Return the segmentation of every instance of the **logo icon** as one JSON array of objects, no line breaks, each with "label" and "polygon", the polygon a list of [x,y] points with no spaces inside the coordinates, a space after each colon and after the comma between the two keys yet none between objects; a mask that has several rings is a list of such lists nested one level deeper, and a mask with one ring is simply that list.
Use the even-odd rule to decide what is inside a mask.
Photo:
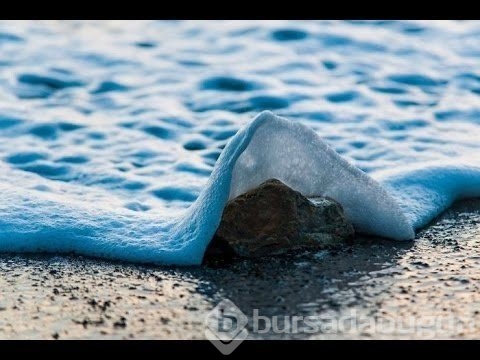
[{"label": "logo icon", "polygon": [[229,299],[224,299],[206,316],[205,321],[206,328],[205,333],[206,338],[224,355],[229,355],[248,337],[248,330],[245,328],[248,322],[247,316]]}]

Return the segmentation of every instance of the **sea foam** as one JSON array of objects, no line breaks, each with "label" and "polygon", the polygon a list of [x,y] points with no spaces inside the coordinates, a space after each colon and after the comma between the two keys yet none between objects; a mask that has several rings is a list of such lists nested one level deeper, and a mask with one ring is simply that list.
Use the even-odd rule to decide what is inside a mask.
[{"label": "sea foam", "polygon": [[[341,203],[348,218],[359,232],[399,240],[413,240],[416,230],[422,227],[458,198],[480,196],[480,167],[470,163],[435,163],[391,172],[385,171],[370,176],[354,166],[331,148],[309,127],[277,116],[265,110],[229,140],[218,159],[207,183],[194,203],[184,212],[170,215],[130,211],[121,206],[121,200],[92,190],[87,194],[74,184],[52,182],[38,175],[16,169],[4,164],[0,165],[0,252],[67,252],[127,261],[162,264],[196,265],[201,263],[205,250],[218,227],[225,204],[230,199],[270,178],[276,178],[308,196],[321,195],[332,197]],[[58,187],[53,191],[48,191],[50,186]]]}]

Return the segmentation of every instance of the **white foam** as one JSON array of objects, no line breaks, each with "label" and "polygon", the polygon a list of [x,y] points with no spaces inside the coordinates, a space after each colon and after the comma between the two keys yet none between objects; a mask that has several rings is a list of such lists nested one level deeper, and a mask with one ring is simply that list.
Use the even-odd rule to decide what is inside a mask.
[{"label": "white foam", "polygon": [[412,227],[396,202],[375,180],[349,163],[331,148],[311,129],[301,124],[282,119],[269,112],[263,112],[255,121],[260,124],[255,130],[246,149],[240,156],[234,167],[230,198],[234,197],[258,185],[267,179],[276,178],[307,196],[319,195],[332,197],[341,203],[347,216],[359,231],[400,240],[413,238],[414,234]]},{"label": "white foam", "polygon": [[271,178],[277,178],[308,196],[319,195],[330,196],[342,204],[348,217],[359,232],[400,240],[414,239],[414,230],[424,225],[458,198],[480,195],[480,167],[466,164],[462,165],[440,164],[387,174],[377,174],[379,182],[352,165],[333,150],[312,130],[305,126],[276,116],[267,111],[260,114],[229,141],[219,158],[205,188],[194,203],[181,215],[167,217],[154,212],[150,213],[132,212],[117,206],[117,200],[99,192],[84,193],[72,184],[58,184],[54,191],[43,192],[42,188],[53,184],[40,176],[2,166],[0,180],[0,251],[33,252],[72,252],[121,260],[162,264],[188,265],[201,263],[206,248],[218,226],[224,206],[229,199]]}]

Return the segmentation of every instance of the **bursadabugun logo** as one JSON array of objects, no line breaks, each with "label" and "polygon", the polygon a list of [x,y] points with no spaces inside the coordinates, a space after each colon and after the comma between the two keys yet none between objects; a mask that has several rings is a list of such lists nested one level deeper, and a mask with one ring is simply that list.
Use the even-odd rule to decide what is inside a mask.
[{"label": "bursadabugun logo", "polygon": [[[381,338],[388,336],[392,338],[423,339],[448,338],[461,332],[474,333],[478,327],[474,319],[470,316],[459,316],[454,313],[444,313],[432,316],[413,315],[395,316],[372,314],[359,312],[354,308],[339,313],[331,312],[323,312],[306,316],[285,314],[268,316],[260,315],[258,309],[254,309],[250,318],[251,322],[251,337],[256,338],[265,338],[265,333],[270,335],[277,334],[304,334],[307,338],[315,334],[314,339],[328,338],[336,333],[336,338],[355,338],[366,335]],[[206,326],[205,335],[222,354],[227,355],[231,354],[248,336],[247,326],[249,319],[232,301],[225,299],[218,304],[206,317],[205,322]]]},{"label": "bursadabugun logo", "polygon": [[233,302],[228,299],[224,299],[206,316],[205,321],[206,328],[205,333],[206,338],[224,355],[229,355],[248,337],[248,330],[245,328],[248,323],[248,318]]}]

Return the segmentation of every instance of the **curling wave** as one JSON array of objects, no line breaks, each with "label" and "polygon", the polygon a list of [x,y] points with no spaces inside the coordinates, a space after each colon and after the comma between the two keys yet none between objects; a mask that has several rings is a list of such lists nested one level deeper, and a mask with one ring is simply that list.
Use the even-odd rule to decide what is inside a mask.
[{"label": "curling wave", "polygon": [[438,164],[368,175],[348,162],[332,149],[312,130],[304,125],[281,118],[265,110],[249,124],[232,137],[220,156],[206,186],[193,204],[181,215],[160,218],[152,213],[133,213],[116,205],[115,199],[92,198],[90,205],[76,199],[83,196],[73,184],[62,185],[61,195],[43,191],[40,177],[1,165],[0,184],[0,252],[69,252],[120,260],[161,264],[192,265],[200,264],[207,246],[218,227],[225,204],[230,199],[270,178],[277,178],[307,196],[319,195],[330,196],[342,204],[346,214],[358,232],[399,240],[412,240],[415,236],[415,230],[424,226],[458,198],[480,196],[480,166],[466,163]]}]

